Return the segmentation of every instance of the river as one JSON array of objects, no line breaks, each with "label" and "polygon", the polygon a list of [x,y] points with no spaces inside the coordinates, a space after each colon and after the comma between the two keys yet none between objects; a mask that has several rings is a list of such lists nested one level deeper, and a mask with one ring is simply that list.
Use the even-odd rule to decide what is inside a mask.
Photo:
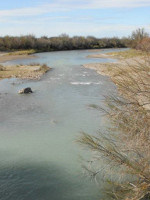
[{"label": "river", "polygon": [[[79,51],[68,51],[44,53],[38,53],[36,58],[32,59],[18,60],[9,62],[6,64],[16,64],[20,63],[25,64],[33,62],[44,63],[48,64],[52,68],[40,81],[34,80],[6,79],[0,81],[0,199],[3,200],[100,200],[99,187],[89,179],[85,177],[82,171],[81,164],[80,155],[84,156],[86,153],[82,147],[76,143],[76,139],[80,136],[80,132],[95,133],[104,127],[105,123],[100,112],[89,107],[90,104],[96,104],[102,106],[103,102],[104,96],[116,92],[116,88],[109,78],[97,74],[94,70],[86,69],[82,65],[86,63],[101,62],[112,62],[112,59],[105,59],[87,58],[88,55],[95,54],[94,51],[83,50]],[[19,95],[18,90],[28,86],[32,88],[35,93],[28,95]],[[115,51],[110,49],[101,51],[95,53],[104,53],[110,51]]]}]

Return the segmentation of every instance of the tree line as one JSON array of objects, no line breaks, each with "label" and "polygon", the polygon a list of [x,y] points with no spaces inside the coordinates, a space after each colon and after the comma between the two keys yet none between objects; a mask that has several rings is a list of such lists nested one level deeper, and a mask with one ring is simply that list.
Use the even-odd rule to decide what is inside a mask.
[{"label": "tree line", "polygon": [[69,35],[65,34],[61,34],[60,36],[56,37],[51,37],[43,36],[39,38],[35,37],[34,35],[18,36],[10,36],[0,37],[0,51],[26,50],[33,49],[40,52],[47,51],[55,51],[68,50],[89,49],[113,48],[123,48],[130,47],[142,50],[146,44],[150,42],[149,34],[142,28],[140,28],[132,32],[131,36],[119,38],[118,37],[104,38],[97,38],[92,36],[82,37],[84,36],[79,36],[69,37]]},{"label": "tree line", "polygon": [[121,38],[121,39],[116,37],[110,38],[98,38],[91,36],[86,37],[80,36],[69,37],[68,35],[64,34],[61,35],[57,37],[51,37],[49,38],[45,36],[38,38],[37,39],[34,35],[18,36],[10,36],[0,37],[0,50],[2,51],[19,50],[23,50],[34,49],[38,51],[50,51],[67,50],[88,49],[110,48],[124,48],[129,46],[130,40],[129,38]]}]

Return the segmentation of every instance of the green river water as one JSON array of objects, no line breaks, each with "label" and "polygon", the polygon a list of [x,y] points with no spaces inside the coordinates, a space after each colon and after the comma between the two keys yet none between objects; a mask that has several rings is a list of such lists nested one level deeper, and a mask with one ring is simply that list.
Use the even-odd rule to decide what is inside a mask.
[{"label": "green river water", "polygon": [[[100,112],[93,109],[89,108],[88,104],[96,104],[102,106],[104,95],[117,93],[116,88],[109,78],[97,74],[94,70],[86,69],[82,65],[86,63],[107,62],[112,62],[112,59],[103,59],[87,58],[88,55],[96,53],[87,50],[80,51],[68,51],[44,53],[39,53],[36,58],[32,59],[18,60],[6,63],[9,64],[26,63],[36,62],[48,64],[53,69],[43,76],[41,80],[37,81],[14,79],[6,79],[0,81],[0,200],[100,200],[100,194],[99,187],[84,175],[81,168],[80,155],[85,156],[86,152],[76,141],[82,131],[93,134],[104,127],[105,123]],[[19,95],[18,90],[28,86],[32,88],[34,93],[30,95]],[[97,53],[103,53],[115,50],[104,50]]]}]

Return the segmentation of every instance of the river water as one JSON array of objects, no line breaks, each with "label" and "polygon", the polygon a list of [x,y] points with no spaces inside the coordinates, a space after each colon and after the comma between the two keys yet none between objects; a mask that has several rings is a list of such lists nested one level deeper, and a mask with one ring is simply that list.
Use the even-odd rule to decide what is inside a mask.
[{"label": "river water", "polygon": [[[87,58],[87,56],[92,54],[103,53],[115,50],[105,50],[98,52],[94,52],[86,50],[80,51],[68,51],[44,53],[37,54],[37,58],[32,59],[19,60],[6,63],[8,64],[29,63],[34,62],[45,63],[53,68],[39,81],[34,80],[6,79],[0,81],[0,200],[100,200],[100,195],[99,188],[89,179],[83,175],[81,166],[80,155],[84,156],[86,152],[82,148],[76,141],[82,131],[93,134],[104,127],[105,123],[100,112],[88,107],[91,104],[103,105],[103,96],[117,92],[115,87],[109,78],[97,74],[94,70],[86,69],[82,65],[86,63],[107,62],[112,62],[112,59],[103,59]],[[28,86],[32,88],[35,93],[28,95],[19,95],[18,90]]]}]

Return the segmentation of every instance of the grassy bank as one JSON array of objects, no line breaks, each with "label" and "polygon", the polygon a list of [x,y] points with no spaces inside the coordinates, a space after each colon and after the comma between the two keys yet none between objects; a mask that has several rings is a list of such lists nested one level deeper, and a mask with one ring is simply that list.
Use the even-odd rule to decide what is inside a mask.
[{"label": "grassy bank", "polygon": [[17,56],[22,55],[31,55],[35,53],[37,53],[37,51],[33,49],[28,49],[30,50],[26,50],[12,51],[7,54],[10,55],[15,55],[13,56],[19,55]]},{"label": "grassy bank", "polygon": [[120,60],[121,59],[128,59],[133,58],[133,59],[141,57],[140,58],[142,58],[143,56],[147,56],[150,55],[150,53],[148,52],[144,52],[140,50],[132,49],[130,49],[125,51],[111,52],[107,53],[103,54],[105,53],[91,55],[87,57],[96,58],[112,58]]},{"label": "grassy bank", "polygon": [[0,52],[0,63],[2,63],[13,60],[24,59],[28,58],[28,59],[32,58],[30,59],[37,57],[33,54],[37,52],[36,51],[31,49],[32,50],[22,50],[18,51],[4,52]]},{"label": "grassy bank", "polygon": [[121,96],[117,97],[112,95],[105,97],[106,109],[100,108],[105,114],[110,125],[111,129],[107,130],[104,132],[99,132],[96,137],[85,133],[80,138],[79,142],[89,148],[95,155],[91,162],[90,168],[86,167],[95,179],[101,178],[103,177],[106,187],[101,190],[107,194],[103,199],[122,200],[150,200],[150,58],[148,53],[140,53],[140,51],[130,51],[124,52],[110,53],[111,57],[119,58],[118,63],[100,64],[93,64],[85,65],[85,67],[91,68],[97,70],[98,73],[110,76],[112,80],[116,85]]},{"label": "grassy bank", "polygon": [[0,65],[0,79],[16,77],[16,78],[27,79],[38,79],[45,73],[51,69],[46,65],[45,64],[43,65],[38,64],[34,63],[36,64],[24,65],[8,66],[6,66]]},{"label": "grassy bank", "polygon": [[132,58],[135,59],[140,57],[140,58],[150,55],[150,52],[146,52],[139,50],[134,49],[130,49],[126,51],[115,52],[107,53],[106,55],[119,59],[128,59]]}]

